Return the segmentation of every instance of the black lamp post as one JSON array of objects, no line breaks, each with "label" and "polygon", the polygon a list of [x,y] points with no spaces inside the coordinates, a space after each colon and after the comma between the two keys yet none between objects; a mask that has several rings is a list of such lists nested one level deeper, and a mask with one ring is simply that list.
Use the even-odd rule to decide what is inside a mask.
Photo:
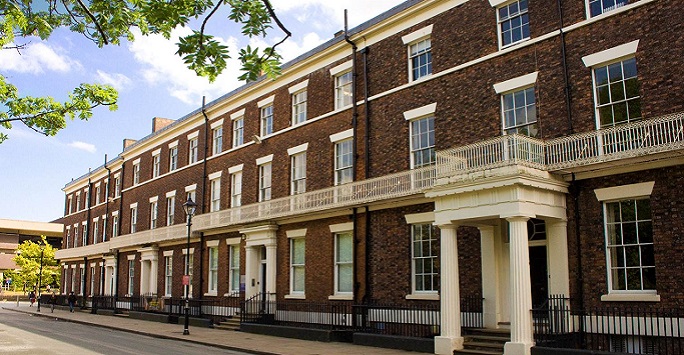
[{"label": "black lamp post", "polygon": [[40,262],[39,275],[37,297],[37,311],[40,312],[41,300],[42,273],[43,265],[43,260],[45,245],[41,245],[41,251]]},{"label": "black lamp post", "polygon": [[189,285],[190,281],[189,276],[190,250],[190,240],[191,232],[192,218],[196,210],[197,205],[189,196],[188,199],[183,205],[183,208],[186,214],[187,218],[187,238],[186,253],[185,268],[184,279],[185,289],[184,287],[185,300],[184,315],[185,315],[183,335],[189,335]]}]

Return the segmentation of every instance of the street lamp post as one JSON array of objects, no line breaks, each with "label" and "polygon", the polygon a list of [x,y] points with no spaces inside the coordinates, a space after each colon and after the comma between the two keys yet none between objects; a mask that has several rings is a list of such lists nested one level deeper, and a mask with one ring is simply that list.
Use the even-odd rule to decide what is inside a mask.
[{"label": "street lamp post", "polygon": [[41,300],[41,290],[42,278],[43,260],[45,245],[41,245],[41,249],[40,264],[39,273],[37,301],[37,311],[40,312]]},{"label": "street lamp post", "polygon": [[184,295],[185,299],[184,316],[185,316],[184,325],[183,335],[189,335],[189,282],[190,284],[189,275],[190,253],[190,240],[191,232],[192,218],[195,212],[197,205],[190,196],[188,199],[183,205],[183,208],[186,214],[187,218],[187,243],[186,248],[185,271],[183,279],[184,286]]}]

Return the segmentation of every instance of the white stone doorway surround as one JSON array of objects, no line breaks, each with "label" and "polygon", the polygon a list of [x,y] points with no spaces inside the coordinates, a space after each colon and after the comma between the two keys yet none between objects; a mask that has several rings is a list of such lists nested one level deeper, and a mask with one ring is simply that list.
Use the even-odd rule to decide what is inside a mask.
[{"label": "white stone doorway surround", "polygon": [[569,294],[569,279],[567,249],[566,198],[568,184],[544,171],[514,165],[472,175],[438,181],[435,188],[425,194],[435,202],[435,224],[440,228],[441,262],[441,334],[435,338],[435,354],[452,354],[454,350],[463,349],[463,338],[461,332],[457,231],[459,226],[478,227],[481,237],[482,263],[482,290],[484,301],[484,324],[486,328],[497,328],[510,324],[511,341],[506,343],[504,349],[505,355],[528,355],[533,344],[532,318],[531,314],[532,302],[528,232],[528,219],[533,218],[542,219],[546,222],[548,266],[548,294]]},{"label": "white stone doorway surround", "polygon": [[[266,225],[243,229],[239,232],[245,236],[245,248],[246,252],[245,267],[245,299],[249,299],[255,295],[264,292],[267,294],[272,295],[276,293],[276,261],[277,241],[276,237],[277,225]],[[265,260],[263,257],[263,251],[265,247]]]}]

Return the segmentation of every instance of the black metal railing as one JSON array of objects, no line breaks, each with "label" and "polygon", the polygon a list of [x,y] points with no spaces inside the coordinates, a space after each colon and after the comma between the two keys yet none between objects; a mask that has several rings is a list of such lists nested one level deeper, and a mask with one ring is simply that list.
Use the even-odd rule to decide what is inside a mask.
[{"label": "black metal railing", "polygon": [[352,307],[354,319],[359,322],[353,329],[358,332],[423,338],[431,338],[440,333],[440,308],[439,304],[431,303],[426,304],[412,304],[408,305],[384,304],[355,305]]},{"label": "black metal railing", "polygon": [[480,328],[484,327],[484,298],[471,296],[461,298],[460,302],[461,316],[461,326],[464,328]]},{"label": "black metal railing", "polygon": [[684,353],[684,340],[683,336],[684,320],[684,311],[680,309],[665,309],[641,307],[596,307],[580,310],[570,309],[568,299],[560,296],[552,298],[542,307],[533,310],[535,341],[538,346],[558,348],[568,348],[626,353],[672,355]]}]

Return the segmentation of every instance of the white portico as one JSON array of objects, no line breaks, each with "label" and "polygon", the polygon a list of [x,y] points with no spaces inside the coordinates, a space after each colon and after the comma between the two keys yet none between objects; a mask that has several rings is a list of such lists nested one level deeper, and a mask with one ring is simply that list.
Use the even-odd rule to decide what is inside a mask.
[{"label": "white portico", "polygon": [[[435,200],[435,224],[441,229],[441,269],[442,277],[441,304],[441,335],[435,338],[435,354],[448,354],[463,347],[460,322],[457,235],[458,226],[478,227],[481,236],[482,268],[482,290],[484,301],[484,327],[489,328],[498,328],[510,322],[511,341],[505,344],[505,355],[529,354],[533,341],[531,309],[533,297],[530,263],[530,246],[543,247],[543,258],[532,274],[541,273],[540,279],[546,286],[536,288],[548,294],[567,294],[569,288],[567,258],[566,202],[567,184],[546,172],[532,168],[513,164],[495,169],[442,179],[438,179],[436,186],[425,195]],[[544,240],[536,240],[533,236],[542,234]]]},{"label": "white portico", "polygon": [[277,242],[276,237],[277,225],[266,225],[242,229],[240,233],[244,234],[246,239],[245,280],[245,296],[247,300],[258,293],[275,294],[276,290],[276,252]]}]

